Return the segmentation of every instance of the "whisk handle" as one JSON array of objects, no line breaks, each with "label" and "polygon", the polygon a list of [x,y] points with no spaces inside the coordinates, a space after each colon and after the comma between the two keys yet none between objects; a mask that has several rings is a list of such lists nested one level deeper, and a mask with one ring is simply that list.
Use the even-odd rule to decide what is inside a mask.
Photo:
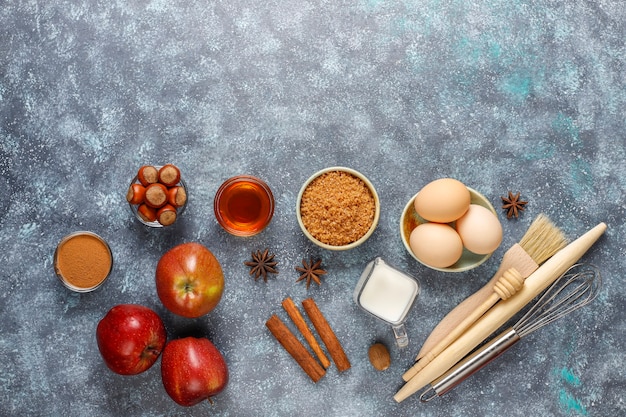
[{"label": "whisk handle", "polygon": [[514,328],[510,328],[488,343],[471,355],[464,359],[444,374],[431,383],[431,387],[422,393],[420,397],[421,401],[426,402],[431,400],[436,396],[442,396],[454,388],[466,379],[484,367],[511,347],[521,339],[521,337]]}]

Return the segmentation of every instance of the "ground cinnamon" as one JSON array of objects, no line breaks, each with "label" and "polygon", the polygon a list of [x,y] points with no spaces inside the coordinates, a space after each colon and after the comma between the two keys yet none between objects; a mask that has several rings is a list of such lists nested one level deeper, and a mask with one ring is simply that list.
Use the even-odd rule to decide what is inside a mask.
[{"label": "ground cinnamon", "polygon": [[68,288],[80,292],[92,290],[101,284],[107,277],[112,267],[112,257],[110,249],[104,240],[97,235],[89,232],[78,232],[68,236],[61,241],[57,247],[55,254],[55,269],[57,274]]}]

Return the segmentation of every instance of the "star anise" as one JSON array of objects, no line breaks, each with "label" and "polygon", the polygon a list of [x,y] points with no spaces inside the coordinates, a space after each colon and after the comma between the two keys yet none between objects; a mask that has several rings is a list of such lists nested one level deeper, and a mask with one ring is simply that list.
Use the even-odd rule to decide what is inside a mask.
[{"label": "star anise", "polygon": [[312,256],[308,264],[304,258],[302,262],[303,267],[296,266],[295,270],[302,273],[296,281],[297,282],[301,281],[306,279],[306,288],[308,289],[311,283],[311,281],[315,281],[318,285],[322,285],[321,284],[320,276],[326,274],[325,270],[321,268],[322,259],[320,259],[314,262]]},{"label": "star anise", "polygon": [[251,267],[250,275],[254,275],[255,281],[262,276],[264,281],[267,282],[268,273],[279,274],[275,267],[278,262],[274,260],[275,254],[269,255],[269,249],[265,249],[264,252],[258,251],[251,253],[252,261],[243,262],[245,265]]},{"label": "star anise", "polygon": [[520,192],[513,194],[510,190],[508,193],[508,197],[501,197],[503,203],[502,208],[507,210],[507,218],[515,217],[519,217],[520,212],[526,208],[524,206],[529,202],[527,201],[520,200]]}]

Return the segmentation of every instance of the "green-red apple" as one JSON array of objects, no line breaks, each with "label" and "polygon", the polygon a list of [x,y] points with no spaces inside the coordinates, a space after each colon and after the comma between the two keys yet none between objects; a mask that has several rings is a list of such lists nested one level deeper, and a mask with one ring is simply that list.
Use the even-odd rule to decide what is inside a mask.
[{"label": "green-red apple", "polygon": [[164,254],[159,261],[156,270],[156,287],[158,296],[165,307],[172,312],[183,317],[196,318],[205,315],[215,308],[221,299],[224,287],[224,278],[221,266],[211,251],[199,243],[191,242],[178,245]]},{"label": "green-red apple", "polygon": [[166,346],[163,352],[161,362],[161,374],[164,387],[169,396],[178,404],[184,406],[192,406],[200,402],[220,393],[227,385],[229,376],[227,366],[223,356],[208,338],[185,337],[185,338],[172,340]]}]

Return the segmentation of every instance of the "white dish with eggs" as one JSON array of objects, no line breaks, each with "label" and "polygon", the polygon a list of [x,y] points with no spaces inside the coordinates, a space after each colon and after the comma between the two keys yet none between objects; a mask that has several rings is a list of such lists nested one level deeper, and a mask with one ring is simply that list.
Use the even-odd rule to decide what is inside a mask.
[{"label": "white dish with eggs", "polygon": [[[469,270],[483,264],[499,246],[502,239],[502,227],[495,210],[488,200],[480,193],[454,179],[445,178],[429,183],[410,199],[403,211],[400,222],[401,238],[406,249],[413,258],[427,267],[444,272],[461,272]],[[424,216],[419,215],[416,206]],[[433,220],[425,220],[426,215]]]}]

